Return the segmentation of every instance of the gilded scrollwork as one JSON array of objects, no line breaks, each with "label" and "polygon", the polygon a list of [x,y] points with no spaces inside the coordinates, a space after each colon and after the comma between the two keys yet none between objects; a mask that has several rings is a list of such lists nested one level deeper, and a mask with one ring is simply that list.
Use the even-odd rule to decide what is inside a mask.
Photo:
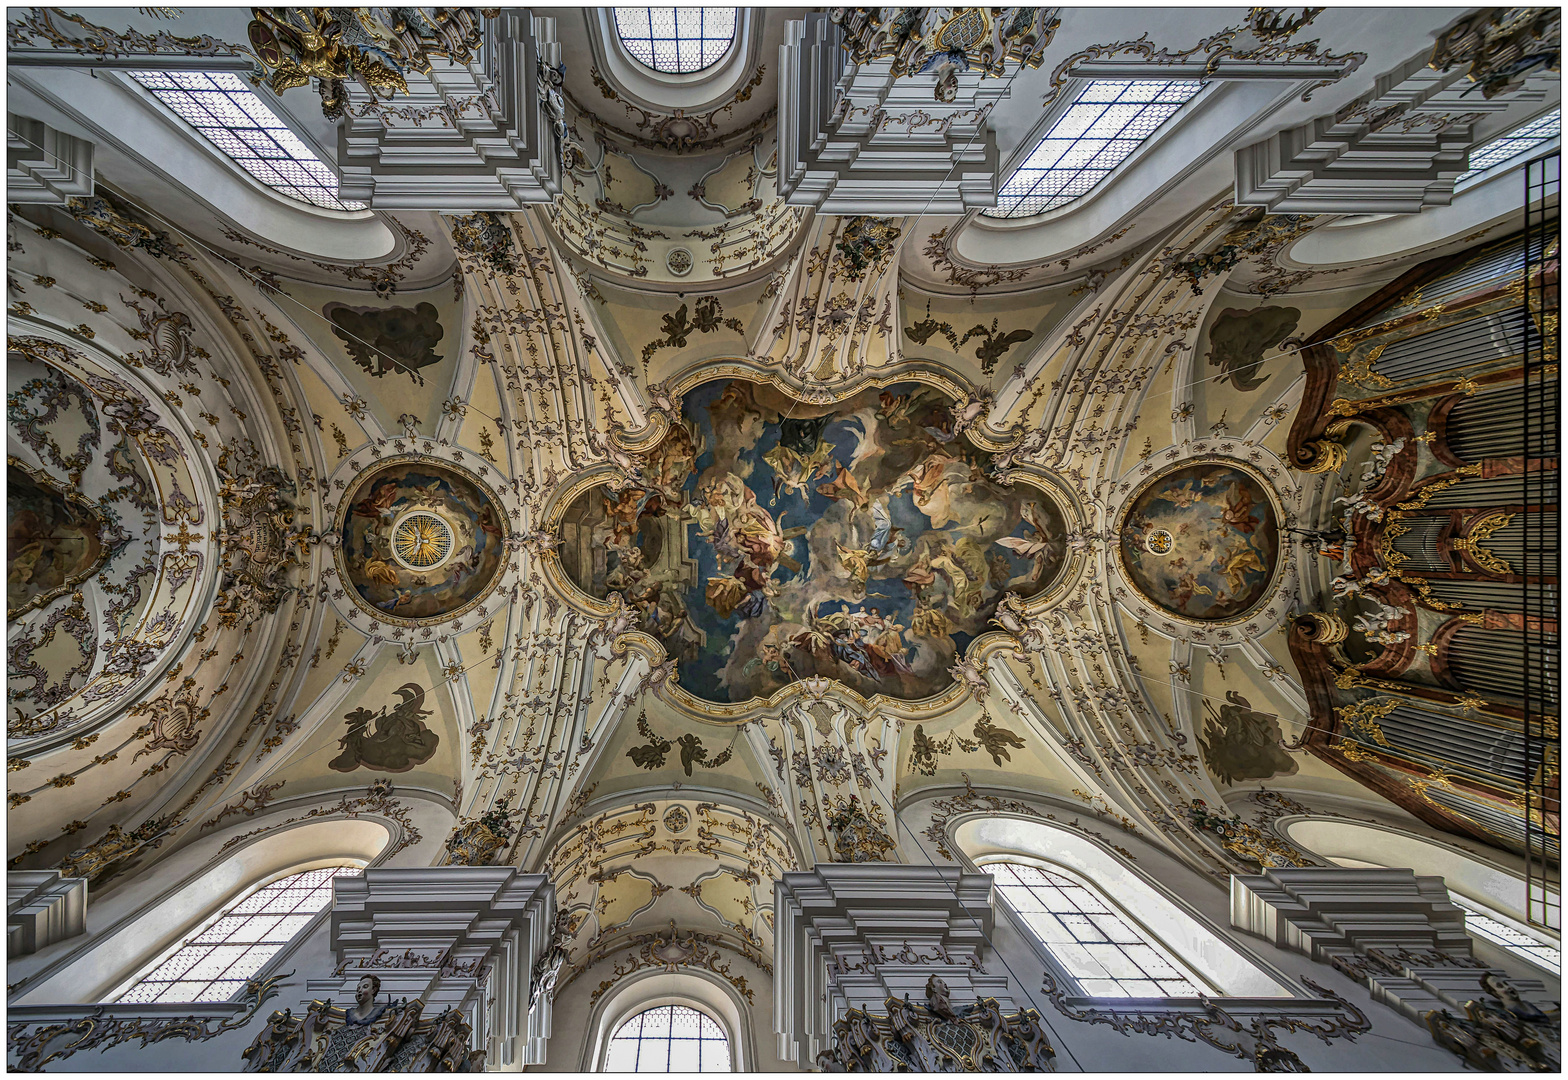
[{"label": "gilded scrollwork", "polygon": [[1055,1053],[1039,1013],[1030,1007],[1006,1014],[995,998],[983,998],[971,1005],[953,1006],[945,980],[933,974],[928,981],[923,1002],[888,997],[881,1014],[853,1007],[832,1025],[832,1045],[818,1055],[817,1068],[824,1072],[1055,1072]]},{"label": "gilded scrollwork", "polygon": [[829,17],[843,29],[842,45],[855,65],[865,65],[880,59],[892,59],[891,73],[896,77],[935,75],[934,100],[943,103],[955,100],[960,73],[977,72],[981,78],[1006,76],[1008,63],[1038,69],[1060,23],[1056,8],[834,8]]}]

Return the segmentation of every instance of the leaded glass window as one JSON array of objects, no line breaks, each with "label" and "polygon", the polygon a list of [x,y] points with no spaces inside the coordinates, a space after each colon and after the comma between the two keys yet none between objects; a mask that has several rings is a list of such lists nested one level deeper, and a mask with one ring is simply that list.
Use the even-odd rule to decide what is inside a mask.
[{"label": "leaded glass window", "polygon": [[732,1072],[729,1042],[724,1031],[715,1020],[694,1008],[678,1005],[662,1005],[641,1012],[622,1023],[609,1041],[604,1071],[650,1073],[693,1072]]},{"label": "leaded glass window", "polygon": [[1083,994],[1092,997],[1196,997],[1201,991],[1167,953],[1084,884],[1062,875],[1020,863],[1000,862],[981,867],[993,875],[996,890],[1011,910],[1033,932],[1079,986]]},{"label": "leaded glass window", "polygon": [[1468,171],[1457,178],[1457,183],[1494,166],[1516,157],[1521,157],[1537,147],[1560,135],[1560,107],[1471,152]]},{"label": "leaded glass window", "polygon": [[1465,924],[1468,932],[1484,938],[1527,959],[1535,965],[1555,974],[1561,975],[1561,954],[1559,949],[1529,936],[1478,910],[1456,894],[1450,892],[1450,899],[1465,912]]},{"label": "leaded glass window", "polygon": [[117,999],[122,1002],[208,1002],[229,1000],[318,913],[332,903],[332,878],[360,876],[362,867],[343,864],[297,873],[270,883],[229,907],[213,923],[188,938]]},{"label": "leaded glass window", "polygon": [[131,71],[130,75],[231,159],[264,184],[291,199],[334,210],[361,210],[368,205],[361,202],[344,202],[338,198],[338,178],[237,75],[230,73]]},{"label": "leaded glass window", "polygon": [[995,218],[1026,218],[1064,205],[1091,191],[1185,104],[1200,92],[1204,83],[1194,80],[1143,80],[1135,81],[1093,81],[1055,123],[998,192],[997,207],[982,211],[983,216]]},{"label": "leaded glass window", "polygon": [[628,52],[645,66],[664,73],[684,74],[706,69],[724,57],[735,37],[738,8],[665,7],[661,8],[615,8],[614,14],[617,33]]}]

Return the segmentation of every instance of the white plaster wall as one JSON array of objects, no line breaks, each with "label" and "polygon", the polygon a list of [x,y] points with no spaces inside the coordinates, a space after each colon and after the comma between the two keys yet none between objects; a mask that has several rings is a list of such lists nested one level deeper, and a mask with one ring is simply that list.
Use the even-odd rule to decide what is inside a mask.
[{"label": "white plaster wall", "polygon": [[598,1066],[599,1041],[612,1033],[620,1020],[655,1004],[690,1002],[721,1021],[732,1037],[732,1058],[738,1071],[798,1071],[794,1064],[776,1057],[777,1040],[772,1029],[772,980],[764,971],[728,952],[723,957],[732,974],[744,976],[754,999],[748,1003],[727,980],[696,967],[667,972],[652,968],[628,975],[596,1002],[590,1000],[602,981],[614,977],[613,968],[625,954],[615,954],[593,965],[558,992],[553,1009],[553,1026],[544,1066],[529,1066],[527,1071],[594,1071]]}]

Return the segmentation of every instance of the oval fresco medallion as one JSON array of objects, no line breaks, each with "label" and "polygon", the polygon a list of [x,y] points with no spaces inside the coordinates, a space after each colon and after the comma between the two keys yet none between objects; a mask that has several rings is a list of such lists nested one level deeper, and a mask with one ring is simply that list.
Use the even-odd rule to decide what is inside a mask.
[{"label": "oval fresco medallion", "polygon": [[1021,482],[1009,488],[991,479],[992,454],[976,448],[958,428],[946,395],[918,381],[868,389],[838,403],[807,404],[747,379],[722,379],[701,384],[683,395],[682,419],[648,455],[639,483],[617,490],[602,484],[580,493],[561,515],[559,559],[577,587],[602,601],[617,593],[678,663],[678,682],[693,696],[721,704],[768,696],[791,682],[815,676],[841,680],[862,695],[917,700],[940,693],[953,682],[948,669],[988,624],[1005,593],[1033,596],[1055,583],[1066,563],[1064,513],[1046,490]]},{"label": "oval fresco medallion", "polygon": [[476,478],[432,461],[392,461],[363,476],[343,505],[339,554],[340,572],[351,587],[360,606],[380,618],[405,621],[423,621],[454,617],[488,593],[505,561],[505,528],[499,504],[492,492]]},{"label": "oval fresco medallion", "polygon": [[1169,613],[1199,622],[1227,621],[1245,616],[1264,599],[1274,578],[1279,556],[1279,524],[1274,498],[1262,478],[1233,462],[1211,461],[1176,468],[1151,480],[1134,495],[1121,521],[1119,552],[1124,575],[1144,599]]}]

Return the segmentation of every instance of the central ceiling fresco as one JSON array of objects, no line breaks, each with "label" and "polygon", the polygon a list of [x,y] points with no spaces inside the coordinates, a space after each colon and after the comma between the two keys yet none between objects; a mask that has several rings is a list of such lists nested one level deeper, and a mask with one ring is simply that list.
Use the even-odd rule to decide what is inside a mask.
[{"label": "central ceiling fresco", "polygon": [[837,679],[862,694],[916,701],[941,692],[954,681],[948,670],[990,622],[1003,595],[1033,596],[1055,582],[1064,563],[1066,522],[1044,488],[1004,485],[991,476],[992,455],[971,443],[944,393],[917,381],[867,389],[835,404],[805,404],[758,382],[725,379],[703,383],[684,395],[680,421],[647,457],[639,479],[622,488],[599,484],[578,496],[562,518],[562,564],[576,586],[602,601],[618,594],[679,664],[680,685],[698,698],[723,703],[769,695],[791,682],[815,676]]}]

